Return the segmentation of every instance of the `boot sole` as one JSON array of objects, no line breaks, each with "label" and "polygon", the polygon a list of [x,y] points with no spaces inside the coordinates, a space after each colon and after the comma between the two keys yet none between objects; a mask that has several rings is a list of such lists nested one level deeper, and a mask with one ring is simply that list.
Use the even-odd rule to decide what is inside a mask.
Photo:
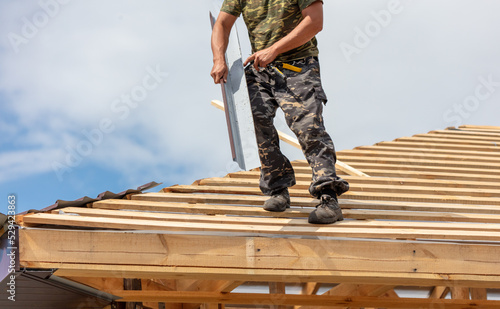
[{"label": "boot sole", "polygon": [[263,207],[264,210],[272,212],[283,212],[288,208],[290,208],[290,205],[288,205],[284,208],[286,209],[269,208]]},{"label": "boot sole", "polygon": [[313,224],[331,224],[339,221],[343,221],[344,219],[342,214],[339,215],[341,216],[337,216],[330,218],[326,218],[318,219],[315,213],[311,213],[308,219],[308,223]]}]

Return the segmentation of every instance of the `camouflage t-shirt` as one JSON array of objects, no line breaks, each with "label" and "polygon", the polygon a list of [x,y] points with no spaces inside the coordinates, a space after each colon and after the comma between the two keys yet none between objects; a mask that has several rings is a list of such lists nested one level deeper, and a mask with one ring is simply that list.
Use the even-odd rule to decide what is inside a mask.
[{"label": "camouflage t-shirt", "polygon": [[[318,0],[225,0],[220,10],[234,16],[239,17],[241,13],[247,26],[252,47],[252,52],[256,52],[269,47],[291,32],[303,19],[301,11]],[[310,56],[318,56],[318,51],[316,38],[315,37],[303,45],[278,55],[276,60],[284,62],[300,59]]]}]

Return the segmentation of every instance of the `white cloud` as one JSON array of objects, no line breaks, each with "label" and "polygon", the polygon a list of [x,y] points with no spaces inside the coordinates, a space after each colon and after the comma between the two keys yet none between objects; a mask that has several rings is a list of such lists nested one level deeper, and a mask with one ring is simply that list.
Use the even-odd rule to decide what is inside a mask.
[{"label": "white cloud", "polygon": [[36,174],[51,171],[50,162],[45,158],[55,156],[59,153],[59,149],[38,149],[34,150],[14,151],[3,151],[0,155],[0,170],[3,170],[0,174],[0,183],[6,182]]},{"label": "white cloud", "polygon": [[[221,133],[213,128],[225,129],[222,114],[219,120],[223,125],[218,126],[204,116],[211,108],[209,101],[218,89],[210,83],[209,26],[207,10],[203,11],[204,24],[178,16],[179,12],[191,10],[195,1],[178,2],[174,10],[172,3],[160,1],[129,1],[111,2],[93,1],[75,2],[60,7],[59,12],[26,44],[19,45],[19,53],[14,53],[7,41],[3,43],[4,52],[0,56],[2,94],[9,99],[4,102],[17,116],[19,147],[36,147],[35,151],[23,150],[22,160],[28,165],[35,163],[45,168],[31,169],[31,173],[46,172],[53,162],[63,163],[71,150],[89,140],[83,133],[98,129],[101,119],[110,118],[115,129],[104,135],[104,141],[94,146],[91,153],[82,157],[83,164],[92,162],[119,170],[127,169],[139,173],[146,173],[162,167],[167,170],[168,164],[201,166],[205,164],[198,159],[202,151],[207,158],[217,160],[227,139],[210,139]],[[148,91],[146,100],[140,102],[125,115],[113,109],[113,101],[122,100],[122,95],[130,95],[134,88],[141,85],[148,68],[157,68],[170,74],[155,89]],[[36,0],[21,7],[6,4],[0,10],[0,15],[11,16],[3,20],[5,32],[21,33],[20,18],[25,17],[30,19],[41,10]],[[59,150],[46,152],[44,156],[40,156],[48,147]],[[38,159],[29,161],[30,153]],[[209,130],[200,130],[199,125],[203,125]],[[13,11],[18,15],[12,19]]]},{"label": "white cloud", "polygon": [[[106,166],[122,173],[132,180],[147,176],[160,181],[169,174],[184,179],[224,174],[232,170],[227,134],[223,113],[210,106],[210,99],[220,98],[220,87],[214,85],[209,76],[211,67],[210,34],[208,11],[215,1],[129,1],[69,1],[27,44],[19,45],[19,53],[14,52],[7,38],[9,32],[20,33],[24,17],[30,19],[41,9],[37,1],[4,1],[0,3],[0,103],[14,117],[7,119],[1,114],[0,129],[9,136],[0,138],[2,174],[16,172],[17,178],[50,171],[54,162],[64,162],[68,150],[89,139],[82,132],[96,130],[103,119],[110,119],[115,127],[111,132],[103,134],[103,141],[94,147],[90,155],[82,157],[83,164]],[[339,48],[340,42],[352,39],[354,27],[363,27],[372,17],[369,12],[387,7],[387,0],[326,1],[324,30],[319,36],[323,82],[330,100],[325,110],[325,121],[338,149],[342,149],[446,127],[442,114],[458,100],[463,100],[475,86],[478,77],[492,74],[500,81],[500,45],[495,38],[500,22],[495,14],[500,7],[496,0],[483,0],[480,5],[472,1],[443,0],[438,3],[428,0],[402,1],[406,9],[348,65]],[[148,67],[160,66],[169,75],[123,119],[112,108],[113,102],[142,83]],[[498,124],[498,98],[497,93],[468,119],[478,124]],[[290,154],[290,159],[303,159],[299,150]],[[246,31],[240,22],[240,39],[246,39]],[[248,55],[248,43],[242,43],[244,56]],[[7,150],[5,144],[16,149]]]}]

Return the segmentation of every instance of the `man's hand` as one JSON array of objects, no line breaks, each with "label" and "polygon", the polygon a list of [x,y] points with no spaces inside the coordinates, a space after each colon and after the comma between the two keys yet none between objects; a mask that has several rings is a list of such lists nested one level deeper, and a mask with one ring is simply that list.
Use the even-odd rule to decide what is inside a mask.
[{"label": "man's hand", "polygon": [[257,71],[259,71],[259,67],[265,67],[270,63],[274,61],[278,54],[277,54],[275,49],[272,45],[271,47],[261,50],[253,54],[245,60],[244,65],[245,66],[252,61],[254,61],[253,65]]},{"label": "man's hand", "polygon": [[227,82],[228,70],[227,64],[226,64],[224,60],[220,61],[218,61],[214,62],[213,69],[212,67],[211,75],[214,80],[215,84],[218,84],[222,82],[225,83]]},{"label": "man's hand", "polygon": [[229,37],[230,32],[233,25],[237,18],[237,17],[230,14],[224,12],[220,12],[216,22],[213,28],[212,34],[211,45],[213,53],[214,64],[211,73],[212,79],[213,77],[215,83],[218,84],[222,82],[227,82],[228,70],[227,64],[225,62],[225,53],[227,48]]}]

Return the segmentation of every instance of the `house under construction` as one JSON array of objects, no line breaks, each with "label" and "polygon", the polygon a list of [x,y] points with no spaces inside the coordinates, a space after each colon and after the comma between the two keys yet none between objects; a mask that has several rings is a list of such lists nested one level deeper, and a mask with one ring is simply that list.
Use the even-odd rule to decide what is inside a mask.
[{"label": "house under construction", "polygon": [[[280,308],[441,308],[445,309],[500,308],[500,127],[461,126],[338,152],[338,173],[351,184],[351,189],[339,199],[346,220],[330,225],[312,225],[307,223],[308,215],[318,202],[307,193],[312,173],[306,161],[294,161],[297,183],[291,190],[291,208],[282,213],[265,212],[261,207],[266,198],[258,188],[259,170],[236,172],[221,178],[202,179],[192,184],[167,187],[156,193],[131,192],[118,196],[66,206],[59,205],[42,211],[17,216],[18,255],[16,277],[16,302],[8,301],[5,287],[10,277],[2,270],[1,308]],[[2,247],[7,247],[4,227]]]}]

